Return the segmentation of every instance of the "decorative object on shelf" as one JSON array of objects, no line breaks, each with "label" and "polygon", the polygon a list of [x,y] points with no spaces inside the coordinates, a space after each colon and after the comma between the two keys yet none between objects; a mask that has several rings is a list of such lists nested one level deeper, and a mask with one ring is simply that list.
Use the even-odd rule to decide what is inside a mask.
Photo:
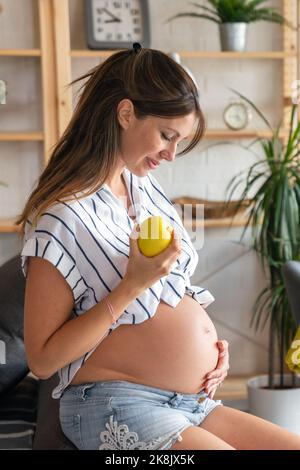
[{"label": "decorative object on shelf", "polygon": [[[292,105],[287,140],[283,142],[279,136],[281,124],[273,128],[261,111],[248,99],[238,93],[240,99],[245,100],[265,123],[271,132],[271,137],[260,139],[262,158],[245,171],[234,176],[228,186],[228,201],[238,187],[242,187],[241,202],[250,196],[252,200],[246,225],[242,234],[242,238],[248,226],[252,226],[252,246],[259,258],[266,274],[267,285],[259,295],[254,305],[251,325],[255,324],[255,329],[262,328],[268,323],[269,331],[269,342],[268,346],[269,362],[268,380],[261,381],[256,378],[249,383],[248,388],[250,395],[250,412],[259,412],[261,417],[272,421],[270,412],[272,393],[283,395],[287,388],[296,386],[296,376],[292,377],[291,373],[285,375],[285,358],[286,352],[296,332],[297,325],[289,304],[288,293],[284,282],[283,267],[288,260],[300,260],[300,178],[299,165],[300,120],[297,116],[297,105]],[[282,415],[284,421],[273,421],[291,430],[300,429],[295,416],[294,402],[287,397],[282,396],[280,401],[290,405]],[[278,417],[278,399],[274,403],[274,420]],[[255,396],[265,405],[264,410],[255,400]],[[275,374],[279,365],[279,375]]]},{"label": "decorative object on shelf", "polygon": [[252,118],[252,115],[250,109],[245,102],[241,101],[236,101],[229,104],[224,111],[223,116],[224,121],[228,128],[235,130],[241,130],[246,128],[249,124]]},{"label": "decorative object on shelf", "polygon": [[169,58],[170,57],[176,62],[181,65],[190,76],[194,82],[197,88],[198,88],[198,85],[196,80],[193,74],[190,69],[183,64],[181,62],[180,54],[176,52],[172,52],[168,53]]},{"label": "decorative object on shelf", "polygon": [[247,34],[247,27],[248,23],[259,21],[267,21],[292,26],[289,22],[273,8],[270,7],[258,8],[264,3],[269,0],[207,0],[211,7],[204,6],[193,2],[192,5],[203,10],[206,13],[184,12],[175,15],[168,19],[167,22],[180,17],[194,17],[206,19],[214,22],[219,25],[220,42],[222,51],[230,51],[241,52],[246,50]]},{"label": "decorative object on shelf", "polygon": [[114,49],[131,48],[133,42],[140,42],[143,47],[150,47],[150,22],[149,15],[148,0],[85,0],[87,35],[87,43],[89,48],[94,49]]},{"label": "decorative object on shelf", "polygon": [[0,105],[2,105],[6,104],[6,82],[4,80],[0,80]]},{"label": "decorative object on shelf", "polygon": [[183,196],[181,197],[173,198],[171,202],[178,205],[183,209],[185,204],[192,205],[192,219],[196,219],[196,205],[200,204],[204,205],[204,215],[205,219],[212,219],[232,217],[236,215],[245,211],[250,204],[251,200],[244,200],[237,209],[237,201],[231,201],[229,204],[224,201],[217,201],[195,198],[193,197]]}]

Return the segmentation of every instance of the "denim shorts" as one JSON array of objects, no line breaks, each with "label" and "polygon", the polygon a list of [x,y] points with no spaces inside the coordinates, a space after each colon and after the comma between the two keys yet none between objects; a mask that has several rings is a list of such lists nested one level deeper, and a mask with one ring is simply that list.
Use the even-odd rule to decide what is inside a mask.
[{"label": "denim shorts", "polygon": [[72,443],[80,450],[125,450],[168,449],[178,440],[182,440],[181,433],[190,426],[199,426],[208,414],[218,405],[222,405],[221,401],[208,398],[206,393],[202,391],[196,394],[184,394],[126,381],[114,380],[72,385],[66,388],[60,400],[60,421],[63,432]]}]

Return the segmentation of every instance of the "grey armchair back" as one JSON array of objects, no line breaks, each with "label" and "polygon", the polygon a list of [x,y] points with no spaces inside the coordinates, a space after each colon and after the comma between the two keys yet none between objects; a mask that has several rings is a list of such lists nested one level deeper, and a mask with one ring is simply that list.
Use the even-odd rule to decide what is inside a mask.
[{"label": "grey armchair back", "polygon": [[296,321],[297,325],[300,325],[300,261],[289,261],[284,264],[283,269],[283,275],[286,288],[291,309]]}]

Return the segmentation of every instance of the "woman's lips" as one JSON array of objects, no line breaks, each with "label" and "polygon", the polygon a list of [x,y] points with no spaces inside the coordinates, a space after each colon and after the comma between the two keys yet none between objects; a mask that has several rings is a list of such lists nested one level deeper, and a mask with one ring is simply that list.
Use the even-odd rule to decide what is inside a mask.
[{"label": "woman's lips", "polygon": [[157,168],[159,166],[159,162],[155,162],[157,161],[151,159],[148,157],[146,157],[147,162],[150,168],[153,169]]}]

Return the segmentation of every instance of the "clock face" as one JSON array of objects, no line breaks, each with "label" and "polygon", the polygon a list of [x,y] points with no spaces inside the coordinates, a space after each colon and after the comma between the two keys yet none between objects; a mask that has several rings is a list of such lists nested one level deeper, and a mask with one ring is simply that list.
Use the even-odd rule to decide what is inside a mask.
[{"label": "clock face", "polygon": [[225,109],[224,116],[224,121],[228,127],[234,130],[239,130],[245,128],[248,124],[250,120],[250,113],[248,107],[243,103],[232,103]]},{"label": "clock face", "polygon": [[116,47],[131,47],[133,42],[141,42],[147,37],[149,32],[147,26],[148,15],[147,2],[144,0],[88,0],[88,10],[89,46],[94,48],[107,46]]}]

